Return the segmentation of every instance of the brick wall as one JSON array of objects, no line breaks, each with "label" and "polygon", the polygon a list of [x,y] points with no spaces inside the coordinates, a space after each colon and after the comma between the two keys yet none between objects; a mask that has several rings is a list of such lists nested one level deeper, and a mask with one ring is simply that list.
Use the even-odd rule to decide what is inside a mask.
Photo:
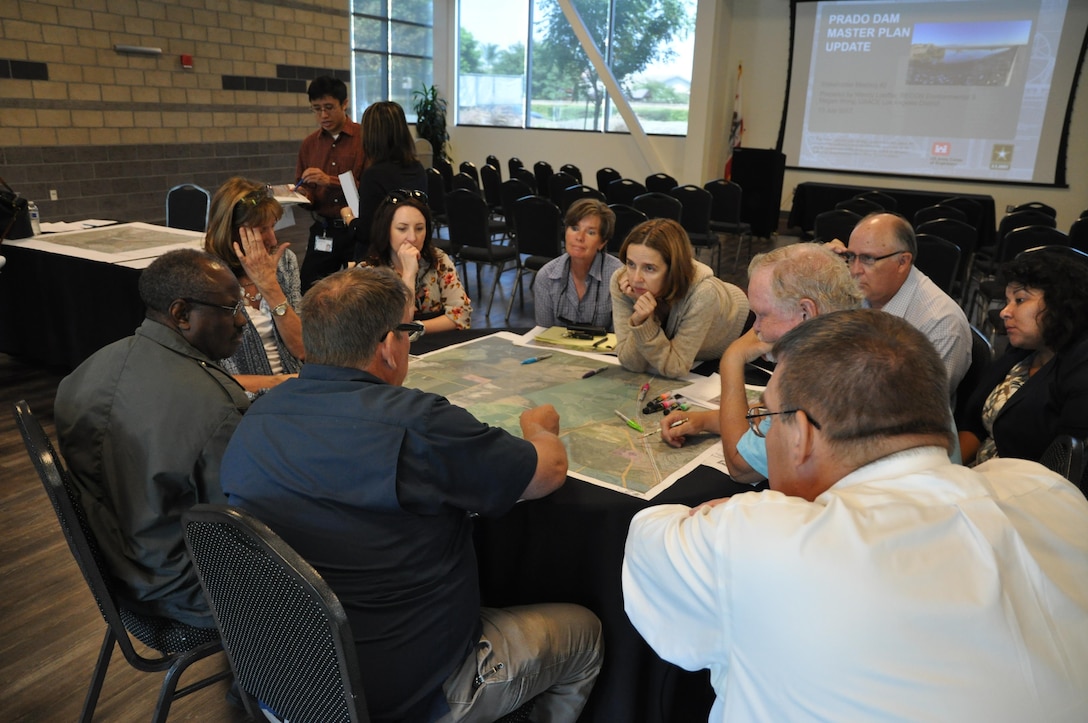
[{"label": "brick wall", "polygon": [[[166,190],[179,183],[192,182],[212,190],[232,174],[272,182],[291,181],[299,142],[316,127],[304,92],[308,81],[319,74],[336,74],[348,83],[350,61],[348,0],[171,0],[5,0],[0,3],[0,176],[39,206],[43,220],[74,220],[91,216],[162,223]],[[115,45],[161,48],[162,55],[144,55],[115,51]],[[193,56],[193,69],[182,68],[181,55]],[[49,201],[50,189],[57,190],[58,201]]]}]

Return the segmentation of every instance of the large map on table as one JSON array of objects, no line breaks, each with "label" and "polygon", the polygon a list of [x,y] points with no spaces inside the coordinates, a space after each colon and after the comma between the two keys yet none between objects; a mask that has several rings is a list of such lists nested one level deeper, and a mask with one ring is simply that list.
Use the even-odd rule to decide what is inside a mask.
[{"label": "large map on table", "polygon": [[[619,366],[594,358],[554,351],[551,358],[527,365],[521,363],[525,358],[546,353],[539,348],[527,348],[513,344],[515,336],[501,333],[412,359],[405,385],[444,396],[485,422],[520,436],[519,416],[525,409],[551,403],[560,414],[560,436],[567,449],[571,476],[645,498],[653,497],[699,463],[700,459],[721,449],[718,437],[694,438],[678,450],[662,442],[657,428],[662,414],[640,415],[643,404],[637,401],[642,384],[651,381],[649,397],[677,387],[677,382],[629,372]],[[635,431],[616,415],[616,409],[643,426],[645,433]],[[585,372],[607,366],[607,371],[582,379]]]},{"label": "large map on table", "polygon": [[191,232],[163,227],[157,227],[146,224],[124,224],[64,234],[51,235],[46,239],[51,243],[110,254],[155,248],[169,245],[190,242],[193,236]]}]

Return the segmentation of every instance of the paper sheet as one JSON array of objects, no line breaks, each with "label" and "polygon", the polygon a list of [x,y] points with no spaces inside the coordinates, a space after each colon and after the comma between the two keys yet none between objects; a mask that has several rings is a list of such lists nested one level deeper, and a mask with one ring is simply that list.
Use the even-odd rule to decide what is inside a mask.
[{"label": "paper sheet", "polygon": [[359,196],[357,186],[353,175],[350,170],[339,175],[339,178],[345,199],[354,216],[358,217],[359,213]]}]

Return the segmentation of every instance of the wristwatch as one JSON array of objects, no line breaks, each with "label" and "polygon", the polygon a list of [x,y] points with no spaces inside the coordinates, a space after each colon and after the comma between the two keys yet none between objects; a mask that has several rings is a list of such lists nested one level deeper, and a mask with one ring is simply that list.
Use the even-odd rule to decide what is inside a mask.
[{"label": "wristwatch", "polygon": [[277,316],[285,316],[288,306],[287,300],[286,300],[275,306],[270,310]]}]

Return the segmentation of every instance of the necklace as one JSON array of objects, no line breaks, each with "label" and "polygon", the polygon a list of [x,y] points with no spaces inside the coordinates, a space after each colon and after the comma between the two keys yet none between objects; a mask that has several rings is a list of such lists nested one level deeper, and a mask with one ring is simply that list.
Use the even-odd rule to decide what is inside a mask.
[{"label": "necklace", "polygon": [[[261,301],[263,297],[260,291],[256,291],[256,285],[250,281],[241,282],[243,294],[246,299],[255,304]],[[252,295],[248,289],[253,288],[256,292]]]}]

